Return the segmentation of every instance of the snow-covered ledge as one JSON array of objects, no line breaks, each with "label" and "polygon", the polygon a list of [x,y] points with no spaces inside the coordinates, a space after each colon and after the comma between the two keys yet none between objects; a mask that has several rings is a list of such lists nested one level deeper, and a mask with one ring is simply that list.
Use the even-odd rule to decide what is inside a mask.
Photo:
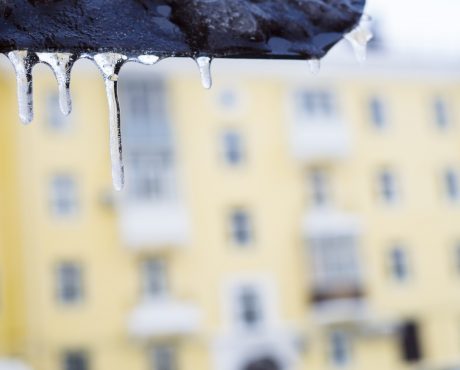
[{"label": "snow-covered ledge", "polygon": [[0,358],[0,370],[32,370],[32,368],[28,366],[23,362],[19,360],[15,359]]},{"label": "snow-covered ledge", "polygon": [[293,154],[296,159],[300,161],[329,160],[334,160],[341,159],[347,156],[350,150],[350,136],[345,124],[338,119],[317,119],[312,118],[305,120],[295,120],[291,125],[290,139]]},{"label": "snow-covered ledge", "polygon": [[177,336],[191,334],[195,333],[200,328],[201,318],[201,312],[195,305],[172,298],[160,298],[156,299],[143,301],[132,310],[128,322],[128,329],[130,334],[138,338],[143,339],[166,336]]},{"label": "snow-covered ledge", "polygon": [[121,235],[123,243],[128,247],[134,249],[156,249],[168,247],[178,247],[183,246],[188,243],[190,232],[190,227],[189,220],[185,206],[178,201],[150,202],[131,202],[125,201],[120,204],[119,209],[119,216]]}]

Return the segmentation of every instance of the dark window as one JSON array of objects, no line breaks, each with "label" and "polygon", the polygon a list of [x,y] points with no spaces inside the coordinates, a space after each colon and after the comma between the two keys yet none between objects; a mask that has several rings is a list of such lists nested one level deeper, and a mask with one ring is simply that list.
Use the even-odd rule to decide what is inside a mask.
[{"label": "dark window", "polygon": [[383,102],[378,98],[375,97],[370,100],[369,106],[370,104],[370,109],[371,119],[373,124],[376,128],[381,129],[385,127],[386,125],[385,108]]},{"label": "dark window", "polygon": [[166,345],[159,345],[154,348],[152,352],[152,370],[173,370],[177,369],[176,362],[176,354],[175,350],[172,346]]},{"label": "dark window", "polygon": [[167,284],[166,267],[164,261],[156,259],[151,259],[143,262],[142,265],[143,289],[144,297],[149,298],[154,298],[158,297],[163,296],[167,293]]},{"label": "dark window", "polygon": [[241,135],[237,132],[233,131],[229,131],[224,134],[222,139],[223,143],[223,152],[225,160],[228,164],[233,165],[237,165],[242,163],[244,159],[244,154],[243,143]]},{"label": "dark window", "polygon": [[459,179],[458,175],[455,171],[451,170],[447,170],[444,176],[446,194],[450,200],[456,201],[460,199],[460,192]]},{"label": "dark window", "polygon": [[423,356],[421,346],[419,328],[418,324],[415,322],[407,322],[401,326],[400,331],[400,347],[402,358],[407,362],[417,362],[421,360]]},{"label": "dark window", "polygon": [[397,186],[395,175],[391,172],[387,170],[380,172],[379,179],[379,188],[380,196],[383,201],[387,203],[394,203],[398,199],[398,195]]},{"label": "dark window", "polygon": [[333,366],[337,367],[341,367],[345,366],[350,363],[351,359],[351,355],[349,339],[348,335],[343,332],[337,331],[331,333],[329,338],[330,344],[330,360]]},{"label": "dark window", "polygon": [[390,272],[394,280],[399,281],[405,281],[409,276],[409,265],[407,253],[403,247],[398,246],[394,248],[390,251]]},{"label": "dark window", "polygon": [[64,356],[64,359],[63,370],[88,370],[89,368],[89,363],[88,358],[85,352],[79,351],[69,351],[71,352],[67,352]]},{"label": "dark window", "polygon": [[327,91],[304,91],[299,94],[299,109],[302,115],[321,118],[330,117],[335,115],[335,106],[333,97],[331,93]]},{"label": "dark window", "polygon": [[82,278],[81,267],[76,263],[69,262],[65,262],[60,264],[57,268],[57,295],[60,302],[67,304],[73,304],[78,302],[82,300],[83,295]]},{"label": "dark window", "polygon": [[238,299],[240,318],[240,320],[244,327],[249,328],[253,328],[257,327],[261,324],[262,320],[262,309],[260,299],[258,293],[255,289],[249,288],[243,288],[240,293]]},{"label": "dark window", "polygon": [[231,215],[230,221],[231,225],[230,226],[231,238],[234,244],[245,245],[249,244],[252,240],[251,220],[249,215],[246,211],[242,210],[235,210]]},{"label": "dark window", "polygon": [[51,180],[50,200],[52,212],[55,216],[65,217],[70,216],[76,213],[78,201],[77,200],[77,193],[76,184],[73,176],[67,175],[57,175]]},{"label": "dark window", "polygon": [[309,177],[311,189],[311,193],[312,201],[314,205],[319,206],[327,204],[329,199],[328,184],[328,180],[327,173],[322,170],[316,169],[311,172]]},{"label": "dark window", "polygon": [[442,129],[447,127],[449,123],[449,120],[447,107],[446,103],[443,99],[439,98],[436,98],[434,102],[435,121],[438,127]]}]

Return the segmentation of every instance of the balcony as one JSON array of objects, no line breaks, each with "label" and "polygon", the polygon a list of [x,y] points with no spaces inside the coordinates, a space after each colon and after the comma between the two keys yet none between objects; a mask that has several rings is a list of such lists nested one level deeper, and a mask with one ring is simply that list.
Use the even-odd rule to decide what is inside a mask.
[{"label": "balcony", "polygon": [[311,272],[308,278],[310,285],[310,298],[313,305],[313,310],[318,322],[347,322],[360,320],[366,317],[364,284],[361,272],[361,262],[359,256],[358,245],[361,229],[359,220],[355,216],[331,209],[314,209],[306,215],[303,226],[308,245],[307,251],[309,258],[309,265],[306,270]]},{"label": "balcony", "polygon": [[119,218],[121,235],[124,245],[135,250],[151,250],[174,247],[179,247],[187,244],[189,238],[190,230],[189,220],[185,206],[177,202],[172,201],[156,202],[130,202],[126,201],[120,204],[120,216]]},{"label": "balcony", "polygon": [[350,150],[350,139],[349,134],[344,123],[337,119],[332,118],[324,119],[311,118],[303,120],[296,120],[291,127],[291,144],[294,157],[300,161],[308,162],[318,160],[334,160],[341,159],[347,156]]},{"label": "balcony", "polygon": [[144,301],[134,308],[129,317],[128,326],[129,333],[133,336],[140,339],[148,339],[169,336],[180,336],[192,334],[196,332],[200,326],[201,316],[199,309],[192,304],[169,298],[160,298],[156,299]]}]

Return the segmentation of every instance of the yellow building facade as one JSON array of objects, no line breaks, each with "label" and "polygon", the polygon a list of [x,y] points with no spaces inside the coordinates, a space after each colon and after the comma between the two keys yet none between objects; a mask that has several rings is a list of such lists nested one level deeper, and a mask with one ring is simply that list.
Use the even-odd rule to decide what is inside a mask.
[{"label": "yellow building facade", "polygon": [[46,370],[181,370],[414,369],[454,369],[460,366],[460,128],[456,104],[460,101],[459,74],[452,65],[435,66],[422,60],[417,65],[372,56],[366,66],[355,66],[339,57],[331,58],[320,75],[312,76],[303,62],[216,62],[214,89],[202,91],[192,65],[179,61],[165,61],[154,67],[127,66],[119,77],[127,187],[119,194],[111,186],[106,105],[102,80],[90,62],[77,62],[72,78],[73,114],[64,119],[57,110],[56,87],[51,72],[41,65],[35,69],[35,121],[27,128],[18,124],[13,71],[5,61],[0,74],[1,147],[0,165],[0,368]]}]

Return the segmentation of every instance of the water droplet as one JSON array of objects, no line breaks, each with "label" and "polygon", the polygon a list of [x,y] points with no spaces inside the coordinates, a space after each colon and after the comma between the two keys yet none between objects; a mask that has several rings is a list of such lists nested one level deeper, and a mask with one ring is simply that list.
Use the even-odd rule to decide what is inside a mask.
[{"label": "water droplet", "polygon": [[122,66],[128,59],[125,55],[114,53],[102,53],[94,55],[93,59],[103,74],[109,108],[110,147],[112,166],[112,175],[114,186],[116,190],[121,190],[124,185],[124,171],[122,149],[121,129],[120,120],[120,110],[118,98],[117,86],[118,75]]},{"label": "water droplet", "polygon": [[200,57],[196,58],[196,62],[198,66],[200,72],[202,85],[206,89],[210,89],[212,86],[211,65],[211,58],[202,56],[204,57]]},{"label": "water droplet", "polygon": [[72,67],[76,59],[76,55],[69,53],[37,53],[39,61],[46,64],[51,67],[58,83],[60,109],[64,115],[69,115],[72,109],[72,105],[70,93],[70,79]]},{"label": "water droplet", "polygon": [[158,56],[154,55],[141,55],[137,57],[137,60],[141,63],[147,65],[152,65],[156,64],[159,60],[160,59]]},{"label": "water droplet", "polygon": [[371,25],[372,19],[368,15],[364,15],[361,20],[358,26],[351,32],[347,35],[345,37],[352,47],[354,51],[356,59],[359,63],[363,63],[366,59],[367,55],[367,44],[373,37],[371,29]]},{"label": "water droplet", "polygon": [[311,73],[316,75],[317,74],[320,72],[321,67],[321,63],[319,59],[310,59],[312,60],[308,60],[309,65]]},{"label": "water droplet", "polygon": [[12,51],[7,54],[8,59],[10,60],[14,67],[16,75],[17,87],[17,93],[19,112],[20,119],[25,125],[33,121],[33,92],[32,69],[35,64],[37,59],[36,55],[25,50],[19,51]]}]

